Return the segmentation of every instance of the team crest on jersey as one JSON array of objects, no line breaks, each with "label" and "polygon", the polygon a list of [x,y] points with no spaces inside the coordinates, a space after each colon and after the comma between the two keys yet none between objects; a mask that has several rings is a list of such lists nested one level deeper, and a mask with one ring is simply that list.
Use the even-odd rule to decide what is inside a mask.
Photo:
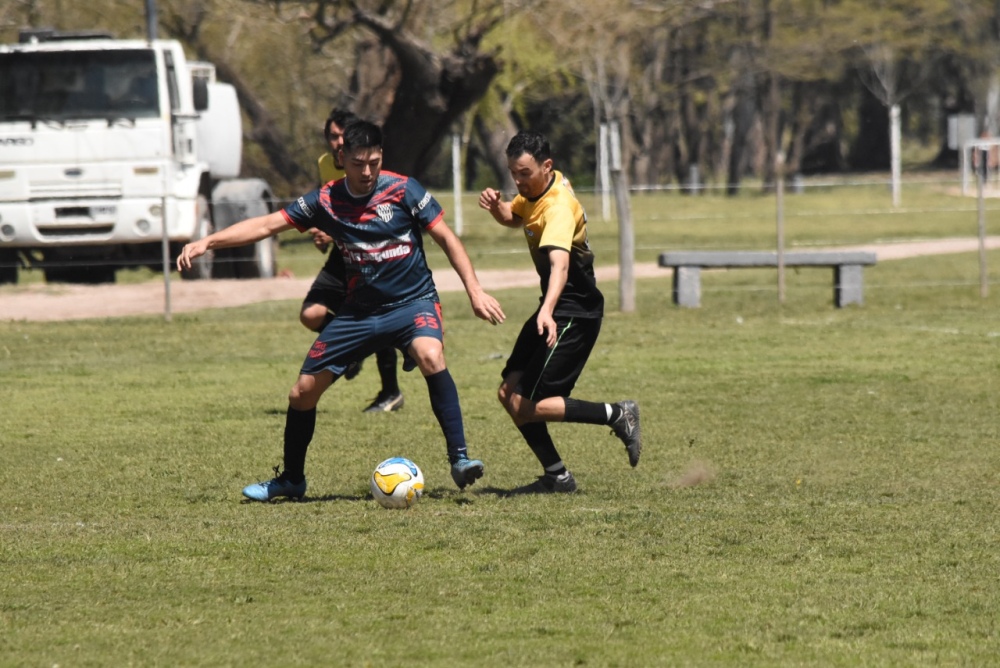
[{"label": "team crest on jersey", "polygon": [[385,222],[391,221],[392,217],[392,207],[388,204],[380,204],[376,206],[376,212],[380,219],[381,219]]}]

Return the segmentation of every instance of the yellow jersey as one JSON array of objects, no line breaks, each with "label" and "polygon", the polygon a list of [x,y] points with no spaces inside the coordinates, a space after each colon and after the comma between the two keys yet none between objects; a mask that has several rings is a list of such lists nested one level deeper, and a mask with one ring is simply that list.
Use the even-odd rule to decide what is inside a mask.
[{"label": "yellow jersey", "polygon": [[593,267],[594,255],[589,245],[585,210],[576,197],[568,181],[560,171],[554,171],[551,183],[539,197],[531,199],[518,195],[512,200],[512,213],[522,218],[522,227],[533,262],[541,280],[542,301],[547,290],[551,271],[548,249],[565,249],[570,255],[568,279],[553,313],[562,316],[596,318],[603,316],[604,298],[597,286]]},{"label": "yellow jersey", "polygon": [[345,173],[343,169],[336,168],[332,155],[329,151],[322,154],[317,160],[320,182],[322,186],[331,181],[337,180],[344,177]]},{"label": "yellow jersey", "polygon": [[[334,292],[339,293],[342,300],[345,271],[344,261],[340,252],[334,247],[328,255],[323,271],[328,274],[327,281],[332,283],[335,288]],[[320,156],[317,161],[320,183],[321,188],[330,182],[345,177],[345,171],[336,167],[331,153],[327,151]]]}]

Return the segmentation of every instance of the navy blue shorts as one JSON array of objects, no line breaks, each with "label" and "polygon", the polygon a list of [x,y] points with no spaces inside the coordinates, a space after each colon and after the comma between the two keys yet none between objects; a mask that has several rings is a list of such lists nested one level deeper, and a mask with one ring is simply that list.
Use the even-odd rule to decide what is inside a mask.
[{"label": "navy blue shorts", "polygon": [[310,349],[301,368],[301,374],[312,375],[328,370],[338,377],[343,374],[350,363],[362,360],[381,349],[393,347],[405,352],[414,339],[421,337],[431,337],[443,342],[443,326],[440,303],[436,301],[420,300],[382,310],[374,313],[353,311],[347,306],[339,312],[320,334]]}]

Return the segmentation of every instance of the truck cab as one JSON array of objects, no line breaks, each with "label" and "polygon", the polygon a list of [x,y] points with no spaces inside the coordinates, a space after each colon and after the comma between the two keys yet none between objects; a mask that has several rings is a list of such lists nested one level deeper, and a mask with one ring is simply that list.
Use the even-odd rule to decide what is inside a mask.
[{"label": "truck cab", "polygon": [[[47,281],[109,282],[118,268],[141,266],[159,268],[178,254],[182,245],[243,218],[271,211],[271,189],[260,179],[240,179],[242,140],[241,114],[234,87],[215,80],[215,67],[209,63],[188,61],[180,44],[173,40],[116,40],[106,35],[34,31],[22,34],[19,45],[0,45],[0,283],[16,282],[19,269],[42,269]],[[274,270],[273,239],[256,246],[206,258],[184,278],[273,276]]]}]

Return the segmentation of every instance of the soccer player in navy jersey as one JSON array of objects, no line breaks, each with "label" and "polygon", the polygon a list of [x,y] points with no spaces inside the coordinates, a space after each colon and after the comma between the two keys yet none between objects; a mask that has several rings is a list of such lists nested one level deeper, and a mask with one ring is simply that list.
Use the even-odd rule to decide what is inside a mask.
[{"label": "soccer player in navy jersey", "polygon": [[423,249],[422,232],[439,244],[463,283],[475,315],[496,325],[506,319],[499,302],[483,290],[462,242],[446,224],[439,203],[414,179],[382,170],[382,130],[371,122],[359,121],[346,126],[341,154],[346,176],[301,197],[282,210],[246,220],[185,246],[176,262],[179,269],[190,268],[192,260],[211,250],[250,244],[293,228],[303,232],[315,228],[331,236],[344,259],[348,291],[341,309],[324,328],[308,352],[298,378],[290,392],[284,434],[284,470],[271,480],[248,485],[242,492],[248,498],[265,502],[280,496],[300,498],[306,493],[305,457],[315,429],[316,406],[323,393],[355,362],[388,345],[405,350],[416,362],[427,383],[431,406],[444,434],[453,480],[460,489],[472,484],[485,472],[483,462],[468,457],[458,391],[445,362],[440,302]]},{"label": "soccer player in navy jersey", "polygon": [[[320,332],[342,306],[346,292],[345,272],[343,256],[335,250],[328,252],[333,239],[318,230],[311,230],[316,248],[328,253],[326,262],[314,280],[303,302],[300,313],[300,322],[313,332]],[[344,128],[358,118],[349,111],[333,108],[324,122],[324,136],[328,148],[317,160],[320,187],[344,177],[345,173],[340,157]],[[404,398],[398,384],[396,350],[390,346],[376,352],[376,361],[382,387],[378,394],[363,411],[367,413],[389,412],[401,409],[404,404]],[[362,365],[360,361],[351,365],[344,374],[344,378],[349,380],[356,376]]]},{"label": "soccer player in navy jersey", "polygon": [[503,201],[501,193],[489,187],[482,192],[478,204],[503,226],[521,229],[540,280],[542,293],[538,309],[524,324],[504,369],[497,396],[544,469],[536,485],[545,491],[572,492],[578,488],[574,477],[564,464],[550,436],[546,422],[568,422],[607,425],[624,444],[632,467],[638,465],[642,446],[638,404],[631,400],[610,403],[583,401],[569,397],[599,336],[604,310],[604,298],[596,284],[593,253],[588,240],[585,212],[562,173],[554,169],[549,142],[537,132],[520,132],[511,139],[506,150],[508,166],[519,193],[510,201]]}]

